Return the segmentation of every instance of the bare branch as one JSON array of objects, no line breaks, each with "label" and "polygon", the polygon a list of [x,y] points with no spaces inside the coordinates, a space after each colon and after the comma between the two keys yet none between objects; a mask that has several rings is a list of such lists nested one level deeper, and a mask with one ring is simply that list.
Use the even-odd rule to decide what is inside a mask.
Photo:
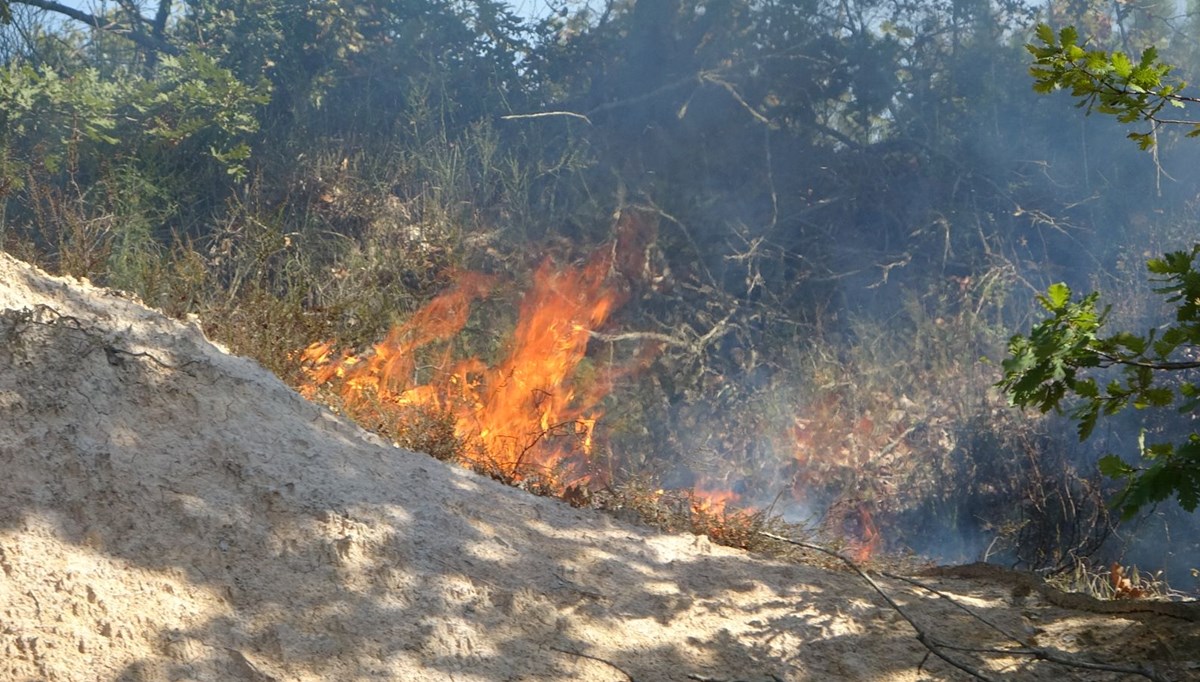
[{"label": "bare branch", "polygon": [[653,98],[692,83],[702,83],[701,74],[686,76],[673,82],[663,85],[648,92],[625,99],[604,103],[590,110],[587,114],[594,115],[612,109],[633,105]]},{"label": "bare branch", "polygon": [[[1100,670],[1141,676],[1156,682],[1166,682],[1165,678],[1161,677],[1152,670],[1141,666],[1133,667],[1090,662],[1055,650],[1034,646],[1018,636],[1007,631],[967,606],[954,599],[952,596],[914,579],[889,573],[882,573],[887,577],[904,582],[929,592],[947,601],[955,607],[1007,638],[1022,645],[1025,650],[1005,650],[1000,653],[1007,654],[1022,654],[1067,666],[1093,670]],[[983,649],[983,653],[993,653],[993,650]]]},{"label": "bare branch", "polygon": [[732,84],[725,80],[718,78],[714,75],[706,73],[701,77],[703,81],[711,83],[719,86],[726,90],[736,102],[742,106],[752,117],[761,123],[770,127],[775,127],[772,122],[756,110],[748,103],[744,99]]},{"label": "bare branch", "polygon": [[607,665],[626,677],[629,681],[634,682],[635,678],[626,671],[611,661],[582,652],[569,650],[564,648],[555,647],[551,646],[550,649],[557,652],[569,655],[587,659]]},{"label": "bare branch", "polygon": [[94,15],[52,0],[11,0],[12,4],[26,5],[57,13],[97,29],[123,36],[127,39],[153,53],[178,54],[180,50],[159,36],[153,36],[140,31],[137,27]]},{"label": "bare branch", "polygon": [[654,341],[673,346],[690,349],[693,343],[685,339],[656,332],[647,332],[637,331],[614,334],[608,334],[592,331],[590,337],[609,343],[634,340],[639,341]]},{"label": "bare branch", "polygon": [[170,14],[171,6],[171,0],[160,0],[159,4],[152,26],[152,33],[157,39],[162,40],[164,39],[165,28]]}]

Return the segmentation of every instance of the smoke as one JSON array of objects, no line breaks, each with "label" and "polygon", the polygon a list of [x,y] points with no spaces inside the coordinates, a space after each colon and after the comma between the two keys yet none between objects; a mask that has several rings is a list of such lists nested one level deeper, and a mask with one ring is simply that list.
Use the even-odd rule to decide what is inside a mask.
[{"label": "smoke", "polygon": [[[1026,330],[1036,315],[1032,296],[1054,281],[1123,293],[1144,280],[1137,263],[1154,247],[1190,237],[1179,227],[1193,209],[1198,177],[1171,143],[1153,157],[1124,140],[1125,126],[1073,110],[1066,96],[1035,96],[1027,79],[1020,20],[996,15],[968,26],[932,7],[919,23],[880,18],[836,36],[797,22],[785,32],[789,46],[825,71],[799,90],[787,91],[804,69],[749,41],[780,38],[738,3],[689,12],[679,3],[637,3],[630,11],[623,55],[593,80],[586,106],[603,112],[592,120],[612,134],[604,153],[658,225],[655,287],[636,298],[617,320],[629,328],[673,329],[706,343],[666,348],[644,378],[659,398],[632,399],[624,405],[644,415],[650,433],[624,438],[637,467],[657,472],[666,487],[718,483],[739,492],[745,505],[774,509],[819,531],[861,542],[879,532],[886,547],[950,561],[989,559],[1038,569],[1061,568],[1082,557],[1144,559],[1186,584],[1188,552],[1148,553],[1168,533],[1181,549],[1197,536],[1193,520],[1163,507],[1131,530],[1117,531],[1103,500],[1115,491],[1096,474],[1095,460],[1117,441],[1098,438],[1080,445],[1066,420],[1014,414],[991,388],[1008,334]],[[1124,308],[1155,307],[1144,283]],[[1137,416],[1112,424],[1113,432],[1136,433]],[[700,64],[720,75],[688,81]],[[713,20],[731,30],[714,34]]]}]

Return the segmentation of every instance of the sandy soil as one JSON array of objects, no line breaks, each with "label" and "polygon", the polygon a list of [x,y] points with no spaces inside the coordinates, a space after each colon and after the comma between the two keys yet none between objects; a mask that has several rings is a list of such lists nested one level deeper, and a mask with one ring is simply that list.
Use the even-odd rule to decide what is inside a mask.
[{"label": "sandy soil", "polygon": [[[125,297],[72,280],[55,279],[0,253],[0,452],[0,680],[715,680],[951,680],[971,678],[930,655],[907,622],[854,573],[761,560],[696,537],[663,535],[519,491],[389,445],[302,398],[252,361],[229,355],[206,340],[197,328],[166,318]],[[1001,579],[921,578],[1029,645],[1094,663],[1149,666],[1161,680],[1200,679],[1200,623],[1152,613],[1104,614],[1064,609]],[[879,583],[929,635],[962,648],[1013,648],[1017,644],[946,599],[893,578]],[[1024,655],[956,651],[951,655],[997,679],[1064,680],[1140,679],[1136,675],[1064,666]]]}]

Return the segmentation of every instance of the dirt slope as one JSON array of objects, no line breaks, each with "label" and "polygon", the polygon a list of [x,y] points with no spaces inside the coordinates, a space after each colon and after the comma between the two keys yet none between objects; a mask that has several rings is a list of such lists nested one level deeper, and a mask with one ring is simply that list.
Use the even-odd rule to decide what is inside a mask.
[{"label": "dirt slope", "polygon": [[[691,680],[966,679],[965,675],[926,655],[911,628],[854,575],[758,560],[695,537],[661,535],[524,493],[389,445],[306,401],[253,362],[225,354],[195,329],[86,283],[53,278],[0,253],[0,402],[0,680]],[[1102,615],[1060,610],[1032,595],[1016,601],[1003,583],[941,579],[936,583],[997,623],[1042,646],[1079,651],[1103,661],[1151,663],[1167,679],[1200,679],[1200,634],[1195,623],[1156,615]],[[941,638],[966,646],[999,646],[1006,640],[941,599],[894,581],[884,582],[890,595]],[[993,655],[986,664],[1001,678],[1104,680],[1124,676]]]}]

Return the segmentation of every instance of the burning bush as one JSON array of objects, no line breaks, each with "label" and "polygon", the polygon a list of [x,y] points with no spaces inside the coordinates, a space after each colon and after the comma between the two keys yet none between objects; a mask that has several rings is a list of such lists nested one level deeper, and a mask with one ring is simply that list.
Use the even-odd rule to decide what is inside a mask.
[{"label": "burning bush", "polygon": [[337,358],[329,343],[314,343],[303,355],[311,381],[306,390],[311,395],[320,385],[335,384],[344,409],[360,420],[410,424],[416,415],[442,414],[454,422],[454,439],[460,446],[455,458],[507,481],[520,482],[533,477],[559,495],[569,487],[605,481],[605,473],[593,460],[595,428],[608,387],[604,370],[590,369],[584,361],[590,334],[604,324],[621,297],[607,281],[612,261],[601,251],[580,268],[560,269],[547,259],[534,273],[531,287],[521,302],[518,320],[503,357],[491,363],[479,356],[454,358],[449,342],[467,325],[472,303],[490,294],[495,278],[465,272],[451,289],[433,300],[362,356],[342,352]]}]

